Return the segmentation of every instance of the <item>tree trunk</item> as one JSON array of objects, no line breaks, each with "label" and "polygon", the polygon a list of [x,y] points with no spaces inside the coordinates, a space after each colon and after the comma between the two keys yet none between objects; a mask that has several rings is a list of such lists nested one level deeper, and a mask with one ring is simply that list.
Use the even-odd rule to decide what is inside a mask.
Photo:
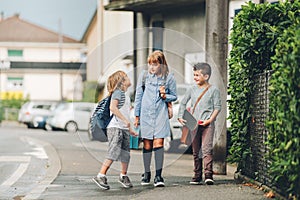
[{"label": "tree trunk", "polygon": [[212,65],[213,72],[212,73],[212,77],[219,73],[214,72],[214,69],[219,72],[221,78],[217,79],[217,85],[221,91],[222,107],[222,113],[219,114],[218,118],[223,118],[217,120],[221,121],[220,128],[215,128],[220,131],[215,131],[214,144],[214,172],[218,174],[226,174],[226,167],[227,141],[227,137],[226,118],[226,111],[227,107],[226,103],[227,95],[227,61],[226,63],[228,48],[228,12],[229,4],[228,0],[206,0],[206,42],[205,46],[206,54],[206,61]]}]

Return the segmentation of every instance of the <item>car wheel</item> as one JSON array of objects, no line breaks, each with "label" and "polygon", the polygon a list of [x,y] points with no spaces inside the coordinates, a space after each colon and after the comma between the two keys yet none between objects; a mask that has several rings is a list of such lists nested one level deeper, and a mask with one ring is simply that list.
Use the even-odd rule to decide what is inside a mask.
[{"label": "car wheel", "polygon": [[78,128],[76,123],[73,121],[71,121],[67,123],[65,127],[65,129],[67,132],[74,133],[76,132]]},{"label": "car wheel", "polygon": [[45,130],[50,131],[54,130],[52,128],[52,127],[48,124],[45,125]]}]

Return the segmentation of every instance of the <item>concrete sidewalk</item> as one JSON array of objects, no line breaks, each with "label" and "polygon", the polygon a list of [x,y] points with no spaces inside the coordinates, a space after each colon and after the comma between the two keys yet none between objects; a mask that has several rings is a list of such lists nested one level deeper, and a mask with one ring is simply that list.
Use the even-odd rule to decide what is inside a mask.
[{"label": "concrete sidewalk", "polygon": [[[46,189],[37,197],[32,199],[55,199],[70,200],[77,199],[81,200],[102,199],[111,199],[126,200],[130,199],[165,200],[185,199],[190,200],[198,199],[203,200],[209,199],[210,200],[239,200],[243,199],[250,200],[256,200],[269,199],[264,196],[264,192],[260,189],[246,185],[242,183],[236,183],[234,177],[235,167],[231,165],[227,165],[227,175],[214,175],[215,184],[211,186],[203,185],[190,185],[189,182],[193,174],[193,159],[191,154],[175,154],[165,153],[165,163],[163,171],[163,176],[165,180],[165,187],[161,188],[155,188],[152,184],[148,186],[143,186],[140,184],[142,168],[141,159],[141,150],[132,150],[128,174],[134,186],[133,188],[128,189],[124,189],[118,181],[119,169],[119,162],[114,163],[107,175],[109,184],[111,188],[108,192],[101,189],[91,180],[99,168],[101,159],[96,160],[100,162],[95,162],[95,158],[99,158],[104,155],[106,151],[106,147],[104,143],[98,143],[87,141],[87,146],[90,152],[86,152],[80,161],[92,166],[92,170],[89,168],[82,168],[77,173],[70,169],[71,173],[61,172],[57,175],[57,170],[47,170],[46,178],[53,177],[54,181],[48,184],[40,184]],[[68,169],[74,164],[71,158],[74,156],[69,149],[62,148],[57,150],[49,143],[45,149],[49,158],[58,159],[62,162],[49,162],[49,169],[61,169],[64,162]],[[19,127],[20,124],[10,123],[6,123],[5,127]],[[36,143],[40,142],[43,146],[43,141],[35,140]],[[63,159],[67,159],[70,163],[69,164]],[[153,183],[153,176],[150,183]],[[62,151],[67,151],[64,155]],[[86,149],[81,150],[86,151]]]},{"label": "concrete sidewalk", "polygon": [[[128,189],[124,189],[118,181],[119,172],[113,167],[107,174],[109,184],[111,188],[110,190],[101,190],[92,180],[92,175],[68,175],[60,174],[41,196],[39,199],[109,199],[128,200],[126,199],[168,200],[183,199],[192,200],[190,199],[217,200],[221,199],[228,200],[239,200],[243,199],[252,200],[258,200],[267,199],[264,195],[263,191],[255,188],[247,186],[241,183],[239,184],[235,182],[234,177],[235,167],[228,165],[227,168],[227,175],[214,175],[215,184],[211,186],[205,185],[190,185],[189,182],[193,173],[192,160],[192,155],[183,154],[177,160],[163,169],[163,174],[165,181],[165,187],[161,188],[155,188],[152,184],[148,186],[143,186],[140,184],[141,174],[136,172],[134,164],[131,166],[128,174],[134,186],[133,188]],[[137,150],[132,152],[133,159],[136,154],[141,155]],[[150,182],[153,183],[153,176]],[[113,164],[119,165],[118,162]]]}]

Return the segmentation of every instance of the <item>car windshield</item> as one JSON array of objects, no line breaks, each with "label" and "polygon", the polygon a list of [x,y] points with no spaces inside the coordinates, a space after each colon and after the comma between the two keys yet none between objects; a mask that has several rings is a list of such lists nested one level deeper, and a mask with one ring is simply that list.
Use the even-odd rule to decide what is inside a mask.
[{"label": "car windshield", "polygon": [[67,110],[68,108],[68,104],[64,103],[60,103],[62,104],[59,104],[56,108],[54,112],[58,113],[59,112],[64,111],[62,110]]}]

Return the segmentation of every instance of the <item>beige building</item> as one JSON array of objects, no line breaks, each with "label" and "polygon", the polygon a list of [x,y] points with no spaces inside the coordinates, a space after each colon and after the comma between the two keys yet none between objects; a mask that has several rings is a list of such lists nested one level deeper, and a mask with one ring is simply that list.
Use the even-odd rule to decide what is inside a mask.
[{"label": "beige building", "polygon": [[82,84],[86,77],[85,57],[86,45],[78,41],[54,32],[21,19],[18,15],[0,20],[0,58],[1,62],[0,85],[1,98],[28,98],[32,100],[81,100],[82,96]]},{"label": "beige building", "polygon": [[[98,7],[93,17],[82,38],[82,42],[87,43],[87,81],[93,82],[98,82],[102,92],[106,93],[105,84],[107,79],[110,74],[117,70],[122,70],[128,73],[131,78],[133,68],[132,64],[133,44],[133,16],[132,12],[116,12],[104,10],[104,6],[108,1],[98,0]],[[100,95],[101,98],[104,95]]]}]

